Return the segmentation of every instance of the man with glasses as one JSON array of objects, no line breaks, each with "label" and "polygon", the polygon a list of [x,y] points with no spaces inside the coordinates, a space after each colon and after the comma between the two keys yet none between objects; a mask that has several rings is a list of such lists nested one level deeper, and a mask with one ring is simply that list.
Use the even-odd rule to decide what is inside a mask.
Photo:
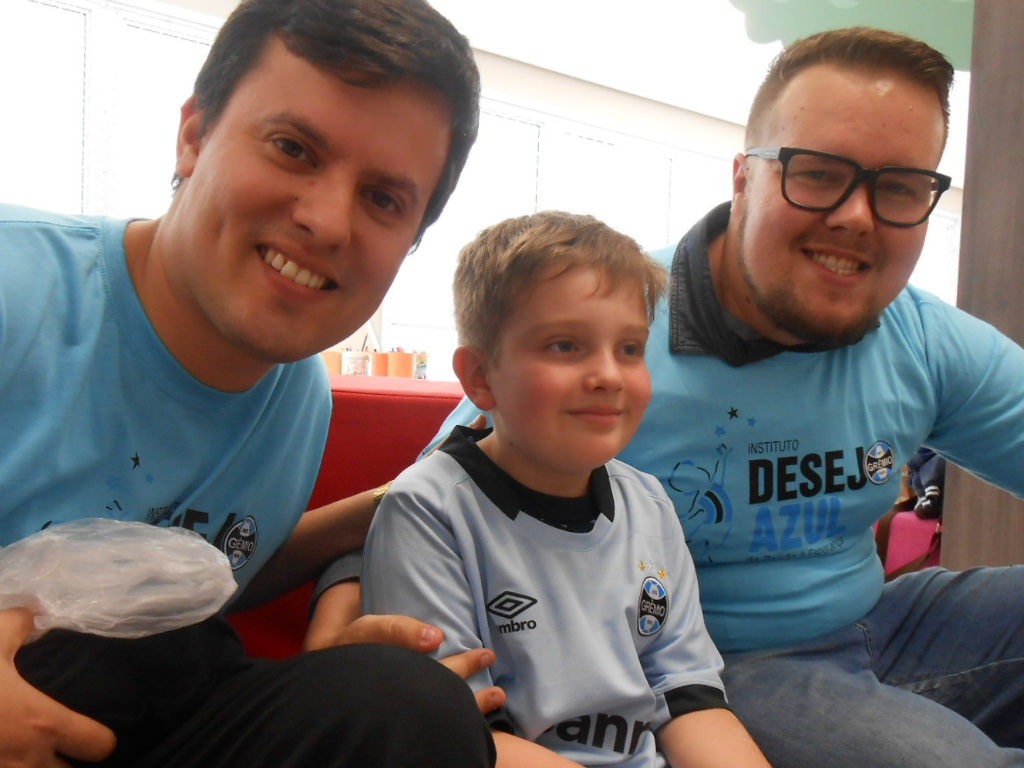
[{"label": "man with glasses", "polygon": [[790,45],[774,63],[751,107],[744,152],[734,160],[732,203],[715,209],[683,238],[671,257],[674,281],[661,337],[652,333],[650,361],[656,394],[638,437],[620,458],[659,475],[673,495],[699,568],[702,599],[712,636],[726,655],[725,681],[732,705],[776,767],[850,766],[1024,765],[1024,673],[1024,569],[981,569],[963,574],[931,569],[886,584],[874,547],[873,525],[897,499],[901,468],[923,444],[1019,495],[1024,491],[1024,352],[995,329],[907,284],[923,247],[927,219],[951,181],[935,170],[947,139],[951,67],[939,53],[916,41],[872,29],[825,32]]},{"label": "man with glasses", "polygon": [[[708,629],[725,656],[724,680],[731,705],[777,768],[842,768],[1024,765],[1024,568],[988,568],[959,573],[930,568],[884,584],[872,528],[897,500],[901,468],[922,444],[1018,495],[1024,495],[1024,351],[992,327],[907,284],[925,241],[926,221],[950,179],[935,172],[946,141],[951,65],[931,47],[899,35],[864,28],[825,32],[790,45],[775,61],[752,106],[744,151],[733,162],[733,200],[714,209],[662,257],[673,269],[667,305],[660,308],[647,349],[655,393],[638,435],[619,458],[659,477],[675,502],[697,567]],[[449,421],[472,419],[461,405]]]},{"label": "man with glasses", "polygon": [[777,58],[753,102],[746,135],[747,150],[733,161],[733,198],[696,225],[670,254],[674,286],[648,351],[656,393],[640,433],[621,458],[659,476],[674,499],[699,569],[702,600],[712,636],[726,655],[725,683],[732,705],[776,767],[849,766],[1024,765],[1024,723],[1020,716],[1024,682],[1024,569],[984,569],[962,574],[932,569],[884,585],[872,527],[897,500],[901,468],[923,443],[1018,494],[1024,494],[1024,351],[989,326],[907,285],[924,243],[927,219],[951,180],[935,171],[946,142],[952,68],[940,54],[915,40],[874,30],[856,29],[823,33],[794,43]]}]

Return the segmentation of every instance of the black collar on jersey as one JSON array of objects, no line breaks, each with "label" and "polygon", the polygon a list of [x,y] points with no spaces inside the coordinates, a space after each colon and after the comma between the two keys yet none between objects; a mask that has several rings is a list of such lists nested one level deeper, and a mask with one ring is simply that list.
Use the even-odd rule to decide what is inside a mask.
[{"label": "black collar on jersey", "polygon": [[719,357],[732,366],[741,366],[768,358],[785,351],[806,352],[820,352],[844,346],[830,343],[816,343],[788,346],[764,338],[748,325],[726,311],[718,299],[711,274],[709,246],[712,241],[725,233],[730,219],[731,204],[726,202],[713,209],[680,240],[674,255],[671,270],[671,286],[669,294],[669,351],[674,354],[705,354]]},{"label": "black collar on jersey", "polygon": [[614,501],[606,467],[600,466],[592,472],[589,492],[585,496],[574,498],[552,496],[529,488],[516,480],[492,461],[476,443],[490,433],[492,429],[474,430],[464,426],[457,426],[438,449],[454,458],[483,492],[505,515],[514,521],[521,511],[547,524],[576,532],[589,530],[597,515],[603,514],[610,520],[614,520]]}]

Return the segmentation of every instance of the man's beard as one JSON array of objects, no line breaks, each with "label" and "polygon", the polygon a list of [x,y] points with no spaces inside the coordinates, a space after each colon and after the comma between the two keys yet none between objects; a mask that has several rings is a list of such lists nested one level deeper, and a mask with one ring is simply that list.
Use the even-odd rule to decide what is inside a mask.
[{"label": "man's beard", "polygon": [[747,266],[746,255],[746,222],[744,216],[740,223],[738,243],[740,270],[756,309],[779,330],[808,344],[832,348],[856,344],[869,332],[878,327],[880,313],[866,312],[859,317],[844,323],[834,322],[827,316],[816,316],[806,312],[790,285],[782,285],[763,290],[756,283]]}]

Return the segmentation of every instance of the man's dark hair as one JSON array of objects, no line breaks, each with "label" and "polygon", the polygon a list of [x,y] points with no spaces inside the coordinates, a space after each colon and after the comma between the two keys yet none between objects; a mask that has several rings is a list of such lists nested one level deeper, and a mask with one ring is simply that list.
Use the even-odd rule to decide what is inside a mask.
[{"label": "man's dark hair", "polygon": [[202,111],[201,132],[206,133],[220,117],[241,79],[257,66],[270,40],[279,38],[291,53],[353,85],[370,88],[386,86],[408,77],[434,88],[447,100],[452,116],[452,134],[447,161],[436,189],[429,200],[417,236],[438,219],[461,174],[478,131],[480,79],[470,45],[452,24],[423,0],[243,0],[223,25],[195,82],[196,107]]}]

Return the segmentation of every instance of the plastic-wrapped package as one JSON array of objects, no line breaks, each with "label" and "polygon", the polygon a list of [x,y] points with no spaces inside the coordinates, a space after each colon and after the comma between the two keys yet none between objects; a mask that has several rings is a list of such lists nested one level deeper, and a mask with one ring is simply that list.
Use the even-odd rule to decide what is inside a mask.
[{"label": "plastic-wrapped package", "polygon": [[124,522],[96,518],[55,525],[0,549],[0,609],[23,607],[34,611],[36,631],[29,640],[37,639],[50,629],[62,628],[111,637],[137,638],[187,626],[210,617],[221,609],[237,589],[227,556],[194,532],[179,528],[163,528],[137,522]]}]

